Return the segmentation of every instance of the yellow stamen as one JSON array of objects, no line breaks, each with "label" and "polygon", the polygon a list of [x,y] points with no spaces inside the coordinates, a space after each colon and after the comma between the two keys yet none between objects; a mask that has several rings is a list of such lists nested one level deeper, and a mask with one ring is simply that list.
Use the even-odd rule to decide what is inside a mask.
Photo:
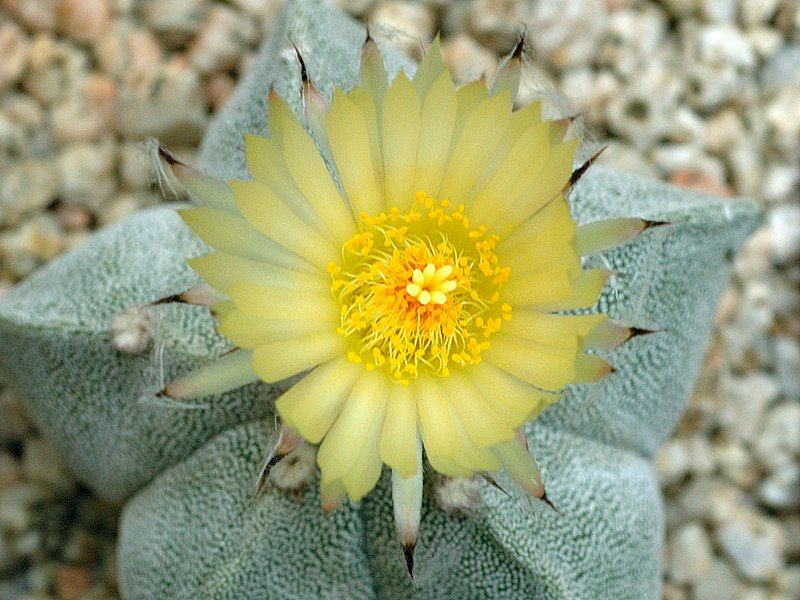
[{"label": "yellow stamen", "polygon": [[394,380],[405,385],[422,372],[445,376],[450,373],[452,364],[464,367],[480,362],[482,352],[489,347],[488,339],[510,316],[510,309],[498,304],[500,287],[508,279],[509,269],[499,265],[494,250],[499,240],[484,227],[471,227],[462,206],[453,207],[447,200],[438,201],[422,193],[417,193],[411,209],[404,214],[394,207],[378,215],[360,215],[361,231],[342,245],[342,263],[329,266],[332,292],[341,304],[340,334],[348,339],[350,362],[363,362],[365,369],[386,368]]}]

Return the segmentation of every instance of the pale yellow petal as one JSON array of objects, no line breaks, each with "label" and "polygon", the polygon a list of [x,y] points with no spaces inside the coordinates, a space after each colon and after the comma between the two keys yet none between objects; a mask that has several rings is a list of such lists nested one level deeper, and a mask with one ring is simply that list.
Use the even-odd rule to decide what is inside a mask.
[{"label": "pale yellow petal", "polygon": [[439,189],[450,151],[457,106],[457,95],[448,71],[443,72],[433,84],[425,100],[421,111],[419,143],[417,152],[414,191],[420,191],[433,195]]},{"label": "pale yellow petal", "polygon": [[353,216],[339,190],[335,184],[315,143],[297,119],[283,123],[283,141],[281,162],[284,162],[295,185],[315,214],[330,237],[340,244],[354,235],[356,231]]},{"label": "pale yellow petal", "polygon": [[517,204],[511,206],[502,217],[503,225],[518,226],[534,215],[550,202],[554,201],[568,184],[572,171],[574,154],[578,146],[578,140],[569,140],[552,147],[545,165],[539,170],[539,176],[534,179],[529,189],[525,191]]},{"label": "pale yellow petal", "polygon": [[576,247],[579,253],[584,256],[594,254],[603,250],[626,243],[642,232],[647,226],[647,222],[639,218],[618,218],[598,221],[583,225],[577,231]]},{"label": "pale yellow petal", "polygon": [[593,307],[597,302],[604,286],[610,275],[609,271],[598,269],[593,269],[582,272],[571,281],[569,294],[562,299],[535,304],[535,309],[543,311],[558,311]]},{"label": "pale yellow petal", "polygon": [[484,397],[495,409],[499,413],[504,413],[510,420],[512,426],[516,427],[540,414],[544,409],[560,399],[560,394],[539,390],[484,361],[469,370],[469,374]]},{"label": "pale yellow petal", "polygon": [[502,221],[502,215],[518,203],[526,201],[523,195],[533,179],[541,178],[541,172],[548,158],[550,151],[547,122],[534,125],[522,134],[501,164],[497,168],[489,181],[478,195],[470,209],[470,216],[472,220],[493,229]]},{"label": "pale yellow petal", "polygon": [[186,189],[194,200],[208,207],[230,211],[235,211],[235,205],[230,187],[226,182],[207,175],[189,166],[178,161],[171,155],[159,149],[175,177]]},{"label": "pale yellow petal", "polygon": [[[338,87],[334,92],[326,126],[329,144],[337,172],[353,211],[357,216],[361,211],[371,216],[380,213],[385,207],[382,181],[378,179],[372,152],[373,140],[368,127],[374,127],[375,115],[374,102],[371,115],[365,115],[363,110],[369,110],[368,103],[373,102],[371,97],[363,98],[366,94],[354,95],[356,91],[346,96]],[[360,99],[360,105],[355,101]]]},{"label": "pale yellow petal", "polygon": [[384,97],[381,113],[382,136],[381,140],[385,178],[385,195],[388,205],[404,209],[410,205],[416,190],[414,189],[416,172],[418,142],[420,133],[420,102],[417,92],[402,71],[392,83]]},{"label": "pale yellow petal", "polygon": [[505,302],[515,306],[540,305],[551,304],[569,297],[573,290],[570,274],[562,264],[528,273],[519,275],[512,270],[511,276],[502,289],[502,297]]},{"label": "pale yellow petal", "polygon": [[545,390],[559,390],[568,384],[573,382],[577,379],[576,364],[576,354],[572,352],[565,352],[555,348],[531,342],[527,343],[505,336],[501,333],[492,337],[490,348],[484,352],[483,356],[487,361],[514,376],[532,385]]},{"label": "pale yellow petal", "polygon": [[394,384],[390,386],[387,411],[380,442],[380,455],[383,462],[406,478],[416,473],[417,462],[418,429],[417,425],[418,415],[416,400],[412,397],[409,387]]},{"label": "pale yellow petal", "polygon": [[357,377],[363,372],[363,368],[348,361],[345,356],[319,366],[284,393],[276,402],[276,410],[285,423],[297,431],[305,440],[318,445],[338,416],[345,401],[350,394]]},{"label": "pale yellow petal", "polygon": [[441,53],[441,43],[439,35],[437,35],[427,49],[423,58],[413,77],[412,81],[418,92],[421,98],[426,98],[432,88],[445,70]]},{"label": "pale yellow petal", "polygon": [[540,471],[538,466],[530,453],[517,439],[494,446],[493,451],[500,460],[504,469],[511,479],[522,489],[532,496],[539,498],[543,497],[545,492]]},{"label": "pale yellow petal", "polygon": [[240,281],[230,286],[226,291],[236,305],[237,309],[247,315],[266,320],[295,319],[309,319],[313,320],[338,319],[339,308],[335,300],[328,294],[309,293],[271,287],[244,281]]},{"label": "pale yellow petal", "polygon": [[249,223],[260,231],[292,252],[323,269],[326,269],[330,261],[338,258],[338,249],[330,242],[321,236],[319,232],[298,217],[265,185],[255,181],[231,181],[237,206]]},{"label": "pale yellow petal", "polygon": [[292,319],[266,320],[256,319],[237,310],[220,318],[218,328],[219,333],[227,338],[237,346],[244,348],[252,348],[269,342],[299,338],[324,333],[336,328],[339,324],[334,314],[323,320],[303,319]]},{"label": "pale yellow petal", "polygon": [[388,77],[380,50],[374,39],[368,35],[362,47],[358,86],[368,91],[373,97],[377,99],[381,98],[389,86],[388,81]]},{"label": "pale yellow petal", "polygon": [[221,252],[214,252],[192,259],[187,262],[200,276],[207,283],[218,290],[225,291],[236,282],[244,280],[270,287],[324,294],[330,290],[330,280],[319,271],[313,274],[308,272],[285,268],[261,261],[257,261]]},{"label": "pale yellow petal", "polygon": [[530,240],[538,238],[543,235],[551,236],[557,238],[574,236],[575,225],[570,213],[569,205],[563,195],[560,195],[548,204],[512,232],[502,235],[497,249],[498,255],[504,257],[519,252],[526,252],[529,248]]},{"label": "pale yellow petal", "polygon": [[334,331],[324,333],[311,335],[306,337],[267,343],[256,347],[253,351],[253,367],[256,373],[264,380],[271,383],[279,381],[337,357],[346,354],[346,344],[343,337]]},{"label": "pale yellow petal", "polygon": [[515,435],[514,428],[508,426],[467,377],[457,376],[442,379],[448,397],[453,405],[460,420],[472,443],[479,448],[485,448],[506,440],[510,439]]},{"label": "pale yellow petal", "polygon": [[484,166],[494,151],[511,118],[510,101],[506,91],[480,103],[466,119],[447,165],[438,197],[448,199],[457,204],[463,203],[482,171]]},{"label": "pale yellow petal", "polygon": [[530,310],[518,309],[513,311],[511,321],[503,323],[502,329],[504,334],[577,353],[579,337],[584,337],[596,326],[607,319],[606,315],[599,314],[585,315],[556,315]]},{"label": "pale yellow petal", "polygon": [[424,376],[418,378],[413,385],[412,389],[417,401],[422,436],[426,452],[429,457],[453,458],[458,452],[460,447],[458,428],[455,412],[443,393],[440,384],[429,377]]},{"label": "pale yellow petal", "polygon": [[200,398],[205,396],[221,394],[259,380],[253,369],[252,364],[253,360],[251,351],[245,350],[235,350],[205,364],[167,385],[164,392],[170,398],[183,400]]},{"label": "pale yellow petal", "polygon": [[254,260],[266,261],[292,269],[316,270],[312,264],[281,246],[273,240],[263,235],[249,224],[246,220],[228,211],[203,207],[195,207],[178,210],[180,216],[200,239],[213,248],[226,253]]},{"label": "pale yellow petal", "polygon": [[[364,371],[362,368],[340,412],[321,444],[317,456],[317,462],[321,470],[323,480],[343,479],[348,471],[352,470],[371,433],[375,431],[380,432],[386,408],[386,381],[382,373]],[[375,437],[376,455],[378,440],[377,434]]]},{"label": "pale yellow petal", "polygon": [[278,198],[301,219],[307,223],[317,225],[322,225],[312,207],[300,191],[284,160],[283,149],[274,139],[249,134],[245,134],[245,154],[248,170],[253,178],[269,187]]}]

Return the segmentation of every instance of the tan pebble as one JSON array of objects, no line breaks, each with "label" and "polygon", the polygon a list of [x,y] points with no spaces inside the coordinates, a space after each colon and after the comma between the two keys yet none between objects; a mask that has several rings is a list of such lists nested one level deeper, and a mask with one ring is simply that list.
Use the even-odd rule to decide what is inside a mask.
[{"label": "tan pebble", "polygon": [[44,30],[51,31],[55,29],[56,23],[55,2],[52,0],[0,0],[0,8],[27,28],[34,31],[40,31]]},{"label": "tan pebble", "polygon": [[109,0],[56,0],[57,6],[56,10],[59,27],[69,38],[81,42],[92,42],[99,38],[106,31],[110,24],[112,16],[112,8]]},{"label": "tan pebble", "polygon": [[55,575],[55,587],[58,600],[79,600],[91,588],[92,582],[92,578],[88,569],[83,567],[63,565],[57,569]]},{"label": "tan pebble", "polygon": [[83,207],[74,205],[63,204],[58,206],[55,212],[60,226],[66,231],[84,230],[88,228],[91,222],[91,213]]},{"label": "tan pebble", "polygon": [[189,53],[189,62],[201,72],[206,73],[214,71],[232,69],[236,64],[239,57],[247,46],[255,43],[257,36],[257,29],[253,23],[252,18],[228,7],[217,5],[208,11],[201,27],[190,46]]},{"label": "tan pebble", "polygon": [[433,37],[436,24],[435,15],[430,7],[416,2],[402,1],[383,1],[378,4],[369,17],[369,23],[376,25],[376,31],[381,32],[381,27],[386,28],[386,34],[394,44],[413,56],[419,57],[421,50],[421,45],[428,42]]},{"label": "tan pebble", "polygon": [[108,137],[96,143],[76,142],[66,147],[58,159],[59,166],[61,197],[66,203],[81,205],[96,211],[116,190],[117,182],[115,170],[118,152],[114,138]]},{"label": "tan pebble", "polygon": [[480,45],[465,34],[460,34],[448,40],[442,45],[442,53],[444,62],[450,70],[456,82],[464,82],[473,81],[483,76],[489,78],[496,70],[498,62],[495,54]]},{"label": "tan pebble", "polygon": [[677,186],[695,190],[710,194],[727,197],[732,195],[732,191],[729,186],[719,181],[712,174],[684,169],[674,172],[670,179],[670,183]]},{"label": "tan pebble", "polygon": [[127,22],[116,25],[99,40],[95,46],[95,55],[101,69],[104,73],[116,77],[120,77],[128,73],[140,71],[158,64],[162,61],[163,55],[161,48],[153,34],[144,29],[132,28]]},{"label": "tan pebble", "polygon": [[209,77],[204,86],[206,96],[213,112],[219,111],[227,102],[234,90],[236,81],[226,73],[215,73]]},{"label": "tan pebble", "polygon": [[0,91],[16,83],[27,65],[30,45],[27,37],[20,27],[10,21],[0,25]]},{"label": "tan pebble", "polygon": [[117,93],[116,83],[109,77],[102,75],[90,75],[84,81],[80,92],[54,107],[51,117],[53,137],[57,143],[62,144],[79,141],[93,141],[105,136],[113,126]]},{"label": "tan pebble", "polygon": [[34,39],[30,49],[29,66],[22,80],[23,87],[42,104],[49,105],[75,91],[76,85],[88,73],[88,58],[81,50],[63,41],[57,40],[48,34],[39,34]]}]

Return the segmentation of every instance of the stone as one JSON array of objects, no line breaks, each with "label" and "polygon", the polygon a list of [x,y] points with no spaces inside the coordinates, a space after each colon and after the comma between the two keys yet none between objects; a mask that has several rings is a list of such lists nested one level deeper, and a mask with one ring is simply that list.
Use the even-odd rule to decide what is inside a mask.
[{"label": "stone", "polygon": [[117,107],[117,130],[125,136],[134,139],[144,139],[155,137],[167,144],[174,143],[193,144],[199,141],[208,119],[206,102],[198,72],[183,62],[174,60],[132,74],[122,79]]},{"label": "stone", "polygon": [[508,53],[514,46],[519,38],[520,28],[519,24],[523,16],[520,9],[520,3],[515,3],[492,0],[478,0],[471,3],[464,16],[464,22],[457,25],[454,29],[460,30],[465,29],[486,47],[500,54]]},{"label": "stone", "polygon": [[766,581],[778,575],[784,565],[782,554],[784,543],[783,533],[780,527],[775,521],[751,512],[742,511],[719,527],[715,537],[722,550],[733,562],[738,570],[751,581]]},{"label": "stone", "polygon": [[756,467],[749,453],[741,442],[726,440],[722,442],[713,444],[713,448],[715,459],[719,466],[722,474],[728,479],[737,485],[745,489],[751,488],[757,480],[759,476],[759,471]]},{"label": "stone", "polygon": [[255,43],[258,31],[250,18],[231,8],[221,5],[215,5],[209,10],[200,28],[191,43],[189,50],[189,63],[203,73],[208,73],[216,71],[225,71],[235,67],[239,58],[247,47]]},{"label": "stone", "polygon": [[[598,53],[601,40],[608,26],[608,11],[606,5],[601,0],[542,0],[531,5],[523,21],[536,35],[531,35],[531,43],[542,60],[558,70],[591,62]],[[520,27],[516,27],[516,32],[520,32]]]},{"label": "stone", "polygon": [[95,45],[95,56],[101,70],[106,74],[119,79],[125,74],[135,73],[156,67],[163,59],[163,55],[160,45],[151,32],[145,29],[133,27],[130,23],[122,22],[117,22],[106,34],[101,37]]},{"label": "stone", "polygon": [[689,472],[690,458],[688,455],[687,448],[683,440],[679,439],[672,439],[663,444],[654,457],[654,466],[658,478],[662,486],[679,482]]},{"label": "stone", "polygon": [[30,45],[27,37],[21,28],[12,22],[2,22],[0,26],[0,92],[4,91],[17,83],[28,63]]},{"label": "stone", "polygon": [[702,0],[702,12],[704,17],[710,21],[722,23],[731,23],[735,20],[737,16],[739,0]]},{"label": "stone", "polygon": [[767,406],[779,396],[780,388],[774,377],[764,372],[757,371],[741,377],[736,377],[729,374],[723,374],[719,383],[719,395],[726,400],[723,404],[719,416],[720,422],[734,437],[748,442],[755,438]]},{"label": "stone", "polygon": [[771,232],[772,255],[777,264],[787,264],[800,254],[800,205],[787,203],[773,208],[768,214],[768,221]]},{"label": "stone", "polygon": [[115,140],[109,136],[97,143],[77,142],[67,145],[59,158],[60,192],[61,198],[64,202],[80,205],[96,210],[113,194],[117,186],[115,169],[117,162],[117,149]]},{"label": "stone", "polygon": [[111,23],[112,16],[112,8],[110,0],[56,0],[56,13],[59,29],[72,39],[78,42],[93,42],[105,32]]},{"label": "stone", "polygon": [[715,557],[708,568],[695,579],[693,589],[693,600],[735,600],[740,586],[735,571],[725,562]]},{"label": "stone", "polygon": [[178,47],[186,44],[199,30],[209,4],[204,0],[144,0],[140,5],[140,13],[148,26],[160,35],[160,39],[172,47]]},{"label": "stone", "polygon": [[744,24],[750,26],[758,24],[766,24],[773,18],[780,4],[781,0],[746,0],[739,3],[740,18]]},{"label": "stone", "polygon": [[124,141],[120,148],[120,158],[119,171],[122,185],[129,190],[147,190],[155,181],[155,175],[152,155],[145,143],[140,142]]},{"label": "stone", "polygon": [[743,491],[732,485],[716,478],[708,477],[694,478],[681,492],[678,499],[678,503],[685,517],[691,519],[706,520],[712,523],[722,523],[729,520],[747,505],[747,498]]},{"label": "stone", "polygon": [[435,16],[431,8],[427,4],[408,1],[386,0],[378,3],[370,15],[369,22],[371,27],[377,25],[379,33],[382,26],[387,28],[386,35],[392,39],[393,45],[416,57],[420,55],[421,45],[431,40],[435,32],[436,23]]},{"label": "stone", "polygon": [[794,401],[784,401],[770,409],[767,413],[760,431],[754,445],[754,452],[759,459],[767,468],[774,470],[783,465],[793,462],[795,455],[800,454],[800,402]]},{"label": "stone", "polygon": [[22,460],[21,464],[24,476],[30,481],[39,483],[50,489],[63,492],[71,490],[75,484],[68,475],[57,452],[50,443],[41,438],[28,438],[24,443]]},{"label": "stone", "polygon": [[23,218],[45,208],[55,199],[58,192],[58,177],[51,161],[30,159],[14,163],[7,169],[0,171],[0,225],[11,226],[19,224]]},{"label": "stone", "polygon": [[[756,65],[756,58],[755,53],[748,39],[739,29],[732,25],[720,25],[708,26],[702,29],[698,41],[698,55],[700,60],[707,63],[731,65],[744,70],[753,70]],[[710,0],[711,4],[720,5],[720,0]],[[721,0],[724,4],[726,0]]]},{"label": "stone", "polygon": [[22,84],[25,90],[43,104],[48,106],[68,95],[74,90],[76,85],[88,71],[88,57],[82,51],[63,41],[58,40],[47,34],[39,34],[33,39],[30,49],[28,67],[22,79]]},{"label": "stone", "polygon": [[80,600],[91,587],[92,583],[92,577],[88,569],[84,567],[63,565],[58,568],[55,573],[55,587],[58,600]]},{"label": "stone", "polygon": [[63,234],[60,230],[55,216],[47,213],[37,213],[14,229],[0,232],[0,256],[5,268],[9,270],[14,277],[21,278],[31,273],[36,267],[60,254],[64,247]]},{"label": "stone", "polygon": [[786,335],[778,335],[775,339],[775,367],[779,382],[783,392],[787,397],[794,399],[800,399],[800,343],[795,339]]},{"label": "stone", "polygon": [[460,34],[442,43],[442,54],[444,62],[450,70],[456,82],[474,81],[482,76],[491,77],[498,65],[497,59],[494,54],[478,44],[465,34]]},{"label": "stone", "polygon": [[673,583],[686,584],[694,582],[709,569],[713,555],[711,544],[704,528],[699,522],[689,522],[682,526],[670,536],[667,542],[668,559],[667,564],[667,574]]},{"label": "stone", "polygon": [[52,31],[56,25],[55,2],[52,0],[0,0],[0,6],[4,12],[29,29],[33,31]]},{"label": "stone", "polygon": [[81,83],[78,91],[63,102],[54,107],[51,114],[53,135],[56,142],[61,145],[76,142],[95,141],[107,134],[113,128],[117,95],[117,84],[110,78],[103,75],[90,75]]},{"label": "stone", "polygon": [[758,490],[759,497],[763,503],[772,508],[780,510],[800,508],[800,465],[793,463],[787,463],[779,466],[760,483]]}]

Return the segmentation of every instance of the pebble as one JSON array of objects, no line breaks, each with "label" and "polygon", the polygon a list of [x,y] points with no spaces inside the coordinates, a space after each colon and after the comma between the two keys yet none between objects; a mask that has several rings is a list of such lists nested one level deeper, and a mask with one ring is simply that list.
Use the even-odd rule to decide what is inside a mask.
[{"label": "pebble", "polygon": [[800,465],[796,463],[788,463],[779,466],[760,483],[758,490],[759,497],[764,504],[775,509],[791,509],[800,508]]},{"label": "pebble", "polygon": [[56,570],[54,578],[56,594],[59,600],[80,600],[84,595],[92,586],[92,577],[89,571],[84,567],[64,565],[60,567]]},{"label": "pebble", "polygon": [[442,54],[444,62],[450,70],[456,82],[464,82],[473,81],[483,76],[490,77],[499,65],[494,54],[478,44],[465,34],[460,34],[447,40],[442,46]]},{"label": "pebble", "polygon": [[0,92],[4,91],[17,83],[27,65],[29,57],[29,41],[22,29],[12,22],[0,23]]},{"label": "pebble", "polygon": [[796,455],[800,454],[800,402],[794,401],[784,401],[771,408],[767,413],[762,427],[754,443],[754,452],[761,462],[771,470],[793,462]]},{"label": "pebble", "polygon": [[117,148],[113,138],[108,137],[96,143],[78,142],[67,145],[59,157],[60,195],[63,202],[70,204],[76,204],[95,210],[111,197],[117,186],[116,176]]},{"label": "pebble", "polygon": [[155,137],[168,144],[173,142],[185,144],[198,143],[207,123],[207,108],[199,73],[182,61],[174,60],[139,72],[133,73],[122,79],[117,107],[117,129],[122,135],[134,139],[144,139]]},{"label": "pebble", "polygon": [[56,13],[58,26],[68,37],[78,42],[93,42],[105,32],[110,24],[112,16],[112,8],[110,0],[56,0]]},{"label": "pebble", "polygon": [[58,256],[63,250],[64,246],[63,237],[55,217],[47,213],[38,213],[15,228],[0,232],[0,258],[5,267],[17,278],[22,278],[30,273],[41,264]]},{"label": "pebble", "polygon": [[783,393],[788,397],[796,400],[800,399],[800,343],[794,338],[784,335],[778,335],[775,340],[775,365],[776,371]]},{"label": "pebble", "polygon": [[371,13],[369,23],[373,25],[382,26],[398,30],[400,35],[396,32],[384,31],[386,37],[392,39],[392,43],[412,56],[420,56],[421,45],[430,41],[435,33],[436,22],[435,16],[431,8],[425,4],[416,2],[391,0],[379,2]]},{"label": "pebble", "polygon": [[695,579],[693,589],[693,600],[735,600],[740,586],[736,575],[733,569],[725,562],[715,558],[707,569]]},{"label": "pebble", "polygon": [[740,19],[745,25],[749,26],[768,23],[774,16],[780,4],[781,0],[747,0],[739,2]]},{"label": "pebble", "polygon": [[667,550],[669,558],[668,563],[668,575],[673,582],[680,584],[687,584],[695,581],[709,569],[713,556],[711,544],[704,527],[698,522],[690,522],[681,526],[677,531],[673,532],[669,540]]},{"label": "pebble", "polygon": [[690,458],[688,455],[687,448],[682,439],[671,439],[664,443],[654,456],[654,467],[658,478],[662,486],[673,484],[679,482],[689,471]]},{"label": "pebble", "polygon": [[235,67],[245,48],[255,43],[258,32],[251,18],[228,7],[217,5],[209,10],[197,34],[194,38],[189,49],[189,63],[203,73],[228,70]]},{"label": "pebble", "polygon": [[25,442],[21,465],[24,476],[30,481],[39,483],[48,488],[61,492],[69,492],[74,484],[73,480],[67,475],[59,454],[51,444],[42,438],[30,438]]},{"label": "pebble", "polygon": [[76,85],[88,71],[88,57],[79,49],[63,41],[57,40],[48,34],[39,34],[33,39],[30,49],[28,67],[22,79],[22,84],[26,91],[43,104],[48,106],[63,98],[75,89]]},{"label": "pebble", "polygon": [[784,538],[780,526],[773,520],[747,511],[721,525],[716,532],[716,540],[727,556],[731,558],[737,569],[746,577],[752,581],[766,581],[776,577],[784,566],[783,555]]},{"label": "pebble", "polygon": [[159,34],[159,39],[172,47],[178,47],[186,44],[197,32],[201,25],[209,4],[206,0],[142,0],[139,10],[146,24],[153,30]]},{"label": "pebble", "polygon": [[18,225],[23,218],[45,208],[55,199],[58,192],[58,177],[53,167],[52,161],[42,160],[28,160],[14,164],[0,173],[0,226],[11,226]]},{"label": "pebble", "polygon": [[101,75],[90,75],[82,82],[80,91],[54,107],[51,113],[52,125],[52,133],[55,141],[59,146],[74,142],[96,141],[105,135],[113,128],[117,95],[117,85],[111,78]]},{"label": "pebble", "polygon": [[154,68],[163,60],[163,55],[160,45],[151,32],[145,29],[133,27],[130,23],[125,22],[116,24],[95,44],[95,56],[102,71],[109,76],[120,78],[127,74],[135,73]]},{"label": "pebble", "polygon": [[747,497],[742,490],[728,483],[714,477],[703,477],[694,479],[679,493],[678,504],[685,518],[706,520],[714,523],[722,523],[729,520],[748,504]]},{"label": "pebble", "polygon": [[27,28],[33,31],[51,31],[55,29],[56,25],[56,3],[52,0],[0,0],[0,7],[8,14]]},{"label": "pebble", "polygon": [[494,0],[478,0],[472,3],[467,10],[463,24],[471,35],[485,47],[501,55],[508,53],[514,46],[518,40],[521,28],[520,24],[522,16],[519,6],[513,3]]},{"label": "pebble", "polygon": [[784,204],[775,207],[768,213],[768,221],[771,232],[771,249],[773,258],[779,265],[788,263],[800,254],[800,205],[794,204]]}]

